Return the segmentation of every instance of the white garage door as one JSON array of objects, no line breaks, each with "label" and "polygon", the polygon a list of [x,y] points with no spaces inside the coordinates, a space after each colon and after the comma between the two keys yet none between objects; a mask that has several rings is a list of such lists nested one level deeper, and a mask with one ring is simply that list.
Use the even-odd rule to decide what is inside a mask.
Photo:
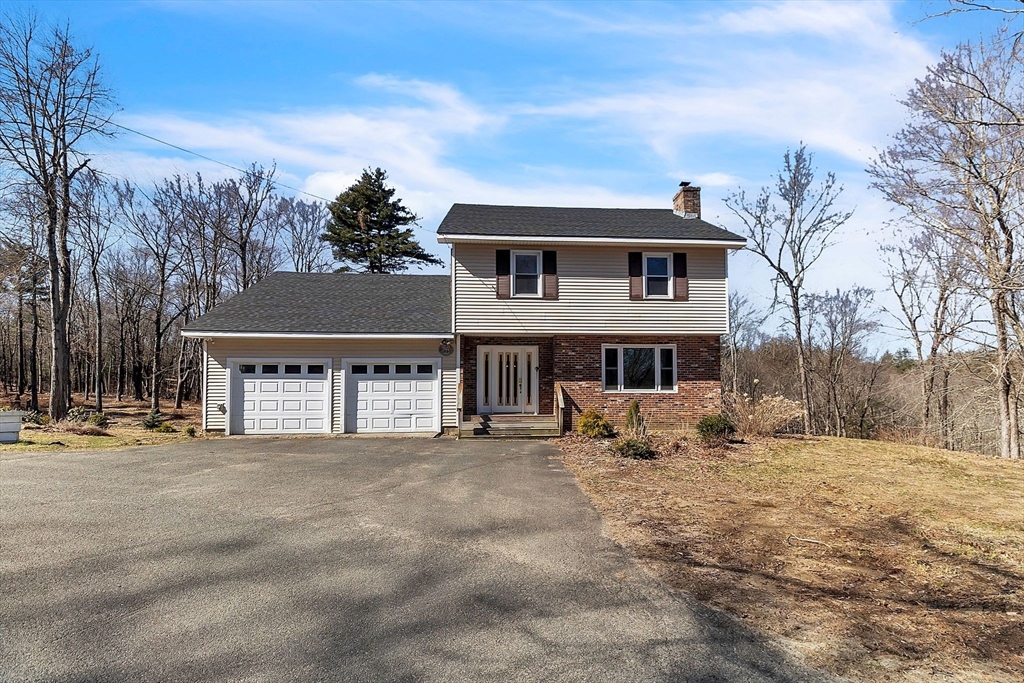
[{"label": "white garage door", "polygon": [[231,434],[315,433],[330,432],[330,390],[327,372],[328,364],[326,360],[303,361],[288,359],[281,360],[237,361],[233,363],[233,381],[231,399]]},{"label": "white garage door", "polygon": [[346,396],[346,431],[359,433],[388,432],[440,432],[439,397],[437,363],[411,360],[379,360],[365,362],[354,362],[347,365]]}]

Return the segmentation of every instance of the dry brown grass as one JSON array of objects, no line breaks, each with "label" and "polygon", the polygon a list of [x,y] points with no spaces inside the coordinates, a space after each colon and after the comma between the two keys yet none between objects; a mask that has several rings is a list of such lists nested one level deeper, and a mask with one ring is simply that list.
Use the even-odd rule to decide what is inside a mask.
[{"label": "dry brown grass", "polygon": [[[80,422],[63,422],[41,426],[27,424],[23,426],[19,443],[0,445],[0,454],[18,451],[43,451],[101,449],[120,448],[131,446],[165,444],[191,439],[181,431],[190,424],[199,429],[201,422],[201,406],[197,404],[186,404],[179,412],[168,406],[164,406],[163,411],[168,417],[168,423],[175,428],[176,433],[160,433],[142,428],[142,420],[150,411],[149,402],[115,401],[107,399],[104,403],[104,413],[109,423],[102,428]],[[91,406],[80,396],[76,396],[74,405]]]},{"label": "dry brown grass", "polygon": [[1024,463],[906,445],[831,438],[766,439],[717,451],[700,447],[678,435],[656,435],[661,458],[649,462],[629,461],[611,455],[601,443],[571,436],[560,441],[566,464],[605,517],[610,535],[633,550],[658,577],[712,605],[726,610],[766,631],[816,667],[866,680],[1020,681],[1024,673]]}]

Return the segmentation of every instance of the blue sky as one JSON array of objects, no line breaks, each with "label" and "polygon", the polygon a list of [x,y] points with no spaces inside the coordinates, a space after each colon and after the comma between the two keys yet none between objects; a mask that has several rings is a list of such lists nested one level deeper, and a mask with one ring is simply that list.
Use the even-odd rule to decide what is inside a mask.
[{"label": "blue sky", "polygon": [[[730,229],[737,226],[721,199],[740,186],[752,192],[769,180],[786,148],[807,142],[821,169],[835,171],[846,188],[843,202],[857,212],[809,283],[816,290],[859,284],[883,288],[875,249],[886,234],[887,207],[868,190],[864,166],[903,120],[899,99],[945,47],[992,32],[997,17],[976,14],[920,21],[926,14],[946,8],[942,2],[627,3],[539,3],[91,2],[34,4],[45,19],[70,22],[81,43],[94,45],[119,104],[118,122],[234,165],[277,162],[284,182],[320,196],[334,197],[367,166],[385,167],[406,203],[423,218],[419,234],[424,246],[444,256],[432,233],[452,202],[586,206],[667,207],[680,179],[702,185],[704,217]],[[229,173],[217,166],[126,133],[95,151],[99,166],[144,182],[177,172]],[[731,265],[732,286],[764,304],[770,295],[767,272],[750,254],[737,254]],[[1,0],[5,10],[23,3]]]}]

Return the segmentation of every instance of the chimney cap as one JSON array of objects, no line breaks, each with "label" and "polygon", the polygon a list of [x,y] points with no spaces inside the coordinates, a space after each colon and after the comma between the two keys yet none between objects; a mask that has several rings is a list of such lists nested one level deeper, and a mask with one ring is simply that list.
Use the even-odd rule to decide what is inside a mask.
[{"label": "chimney cap", "polygon": [[689,181],[683,181],[678,185],[681,187],[686,187],[690,186],[691,182]]}]

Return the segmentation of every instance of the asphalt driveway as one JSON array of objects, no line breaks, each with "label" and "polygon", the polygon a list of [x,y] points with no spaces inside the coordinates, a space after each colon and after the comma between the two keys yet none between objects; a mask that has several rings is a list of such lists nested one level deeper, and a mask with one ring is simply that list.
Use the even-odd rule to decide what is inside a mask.
[{"label": "asphalt driveway", "polygon": [[159,681],[792,681],[813,679],[732,620],[670,592],[646,576],[623,550],[601,535],[600,520],[548,443],[437,439],[228,439],[108,452],[0,454],[0,681]]}]

